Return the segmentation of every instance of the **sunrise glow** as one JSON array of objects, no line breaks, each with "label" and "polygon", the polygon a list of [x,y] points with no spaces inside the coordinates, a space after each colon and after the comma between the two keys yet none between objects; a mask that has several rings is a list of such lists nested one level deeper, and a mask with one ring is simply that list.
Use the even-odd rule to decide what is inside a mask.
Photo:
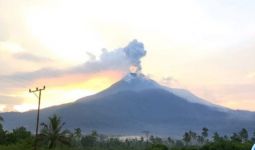
[{"label": "sunrise glow", "polygon": [[254,57],[255,14],[251,4],[244,5],[237,1],[233,2],[209,1],[166,1],[162,0],[158,1],[102,1],[98,0],[91,2],[80,0],[71,1],[67,0],[60,1],[54,0],[41,2],[37,1],[26,1],[22,0],[16,3],[9,1],[0,6],[0,61],[1,65],[0,80],[1,84],[0,99],[0,111],[24,111],[36,108],[37,102],[35,96],[28,93],[28,89],[46,85],[46,89],[43,93],[42,108],[72,102],[82,97],[98,93],[124,77],[129,72],[137,72],[137,67],[132,65],[132,59],[128,60],[117,50],[124,47],[131,41],[135,39],[143,43],[147,52],[145,56],[141,58],[142,73],[158,82],[170,87],[186,89],[202,98],[214,103],[235,109],[255,110],[255,81],[254,68],[255,64]]}]

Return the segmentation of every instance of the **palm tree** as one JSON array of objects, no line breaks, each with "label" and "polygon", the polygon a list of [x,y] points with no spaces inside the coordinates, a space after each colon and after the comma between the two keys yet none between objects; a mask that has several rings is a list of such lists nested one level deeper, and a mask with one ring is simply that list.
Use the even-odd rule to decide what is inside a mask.
[{"label": "palm tree", "polygon": [[4,144],[5,140],[4,140],[6,135],[6,131],[4,131],[2,123],[4,120],[2,116],[0,116],[0,144]]},{"label": "palm tree", "polygon": [[53,116],[48,118],[49,120],[48,124],[42,123],[41,122],[42,129],[40,135],[41,138],[46,141],[49,149],[55,148],[58,143],[63,143],[61,144],[69,145],[70,143],[70,132],[67,130],[63,130],[63,126],[66,124],[61,122],[61,118],[55,114]]},{"label": "palm tree", "polygon": [[2,116],[0,116],[0,129],[4,128],[3,127],[1,123],[4,121],[4,120]]},{"label": "palm tree", "polygon": [[72,142],[74,145],[79,147],[81,144],[82,132],[80,128],[76,128],[75,127],[74,132],[72,136]]},{"label": "palm tree", "polygon": [[206,138],[208,137],[208,133],[209,129],[205,127],[202,129],[202,135],[205,139]]},{"label": "palm tree", "polygon": [[240,137],[242,141],[242,142],[246,142],[247,141],[249,136],[248,137],[248,133],[247,129],[243,128],[239,133]]},{"label": "palm tree", "polygon": [[185,132],[183,136],[183,140],[186,144],[187,145],[190,143],[191,139],[191,135],[187,132]]},{"label": "palm tree", "polygon": [[203,142],[208,143],[209,142],[207,138],[208,137],[208,133],[209,129],[205,127],[203,129],[202,127],[202,131],[201,135],[202,133]]},{"label": "palm tree", "polygon": [[74,136],[80,138],[82,136],[81,129],[79,128],[75,128],[74,131]]}]

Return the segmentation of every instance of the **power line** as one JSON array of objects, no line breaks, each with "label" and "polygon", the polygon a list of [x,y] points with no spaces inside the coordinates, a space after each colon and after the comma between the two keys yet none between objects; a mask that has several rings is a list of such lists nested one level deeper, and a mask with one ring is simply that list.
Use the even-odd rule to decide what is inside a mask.
[{"label": "power line", "polygon": [[[39,123],[40,109],[41,97],[41,93],[44,89],[45,90],[46,87],[44,85],[44,87],[40,89],[41,88],[36,87],[36,89],[34,90],[29,89],[29,92],[34,94],[38,99],[38,106],[37,117],[36,121],[37,119],[36,126],[36,133],[35,137],[34,150],[38,149],[37,148],[37,142],[38,138],[37,140],[38,134]],[[38,92],[39,92],[39,95],[35,94]]]}]

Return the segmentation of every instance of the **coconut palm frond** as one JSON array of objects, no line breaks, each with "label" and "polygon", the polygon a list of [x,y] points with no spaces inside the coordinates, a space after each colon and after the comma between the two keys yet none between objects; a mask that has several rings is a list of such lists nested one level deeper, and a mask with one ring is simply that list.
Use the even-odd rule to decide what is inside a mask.
[{"label": "coconut palm frond", "polygon": [[47,142],[48,148],[51,148],[49,149],[56,147],[57,144],[59,143],[67,145],[70,145],[70,141],[71,133],[69,130],[63,130],[63,125],[64,127],[65,123],[62,123],[61,119],[59,116],[55,115],[52,116],[47,119],[49,120],[48,124],[44,123],[41,123],[42,128],[41,130],[41,134],[40,134],[43,139]]}]

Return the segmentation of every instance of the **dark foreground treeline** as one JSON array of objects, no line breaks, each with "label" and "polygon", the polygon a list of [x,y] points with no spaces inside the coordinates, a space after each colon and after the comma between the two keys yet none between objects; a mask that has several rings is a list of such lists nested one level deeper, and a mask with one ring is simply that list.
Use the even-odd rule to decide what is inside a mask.
[{"label": "dark foreground treeline", "polygon": [[[61,118],[55,115],[49,117],[48,123],[42,123],[40,133],[37,140],[38,142],[38,150],[45,150],[49,149],[62,150],[250,150],[252,146],[255,141],[255,132],[250,137],[246,129],[239,130],[241,131],[237,133],[233,133],[230,137],[226,136],[222,136],[217,133],[213,134],[212,138],[208,139],[208,128],[203,128],[200,133],[196,133],[192,131],[184,132],[182,139],[176,140],[169,137],[164,139],[150,135],[149,131],[144,131],[144,136],[138,138],[128,139],[114,138],[99,134],[95,131],[89,134],[83,135],[81,130],[78,128],[73,131],[64,130],[64,123],[61,122]],[[3,117],[2,119],[0,115],[0,150],[31,150],[34,148],[35,136],[31,134],[31,132],[26,130],[26,128],[22,127],[15,129],[11,132],[5,131],[2,125]]]}]

